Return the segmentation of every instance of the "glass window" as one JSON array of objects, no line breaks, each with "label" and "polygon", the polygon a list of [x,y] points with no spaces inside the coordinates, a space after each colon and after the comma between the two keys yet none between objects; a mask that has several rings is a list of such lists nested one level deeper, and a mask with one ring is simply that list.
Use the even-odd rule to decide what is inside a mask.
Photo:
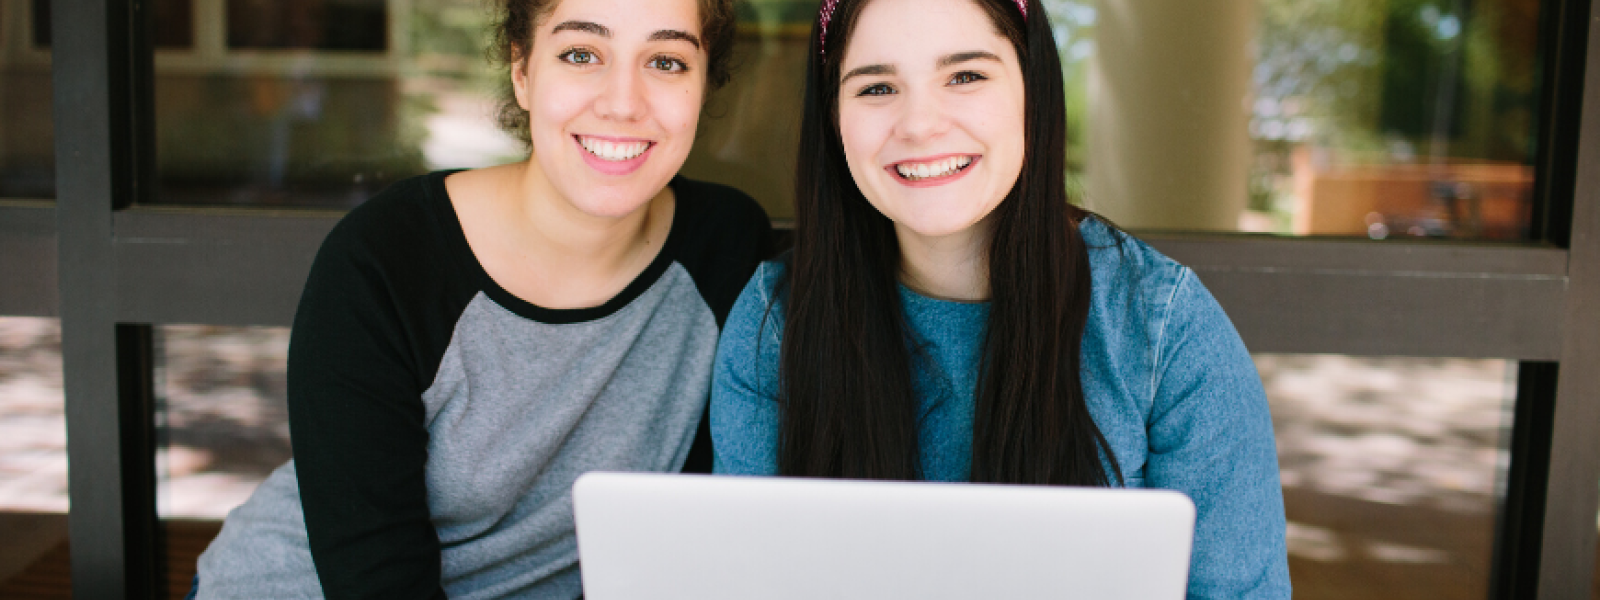
[{"label": "glass window", "polygon": [[[153,26],[151,33],[151,42],[158,50],[191,48],[193,42],[193,0],[152,0],[147,3]],[[39,49],[48,49],[52,42],[51,0],[32,0],[31,15],[26,21],[31,22],[32,46]]]},{"label": "glass window", "polygon": [[385,0],[227,0],[227,46],[233,49],[291,49],[382,52],[387,49],[388,9]]},{"label": "glass window", "polygon": [[1497,509],[1503,496],[1503,478],[1509,463],[1508,443],[1516,384],[1516,363],[1495,360],[1388,358],[1360,358],[1326,355],[1256,355],[1256,361],[1273,413],[1287,513],[1290,566],[1297,598],[1339,598],[1410,597],[1478,599],[1488,595]]},{"label": "glass window", "polygon": [[197,559],[219,531],[228,512],[246,501],[266,476],[291,458],[286,401],[286,367],[289,330],[285,328],[245,328],[183,325],[157,327],[157,481],[157,508],[165,536],[168,580],[176,598],[189,591]]},{"label": "glass window", "polygon": [[49,199],[55,196],[55,170],[52,113],[52,77],[49,56],[49,3],[45,1],[0,3],[0,198]]},{"label": "glass window", "polygon": [[1069,78],[1074,130],[1082,136],[1073,170],[1081,175],[1089,206],[1132,228],[1240,230],[1300,235],[1522,239],[1529,234],[1538,89],[1540,0],[1388,0],[1384,1],[1280,0],[1229,4],[1229,9],[1124,0],[1049,0]]},{"label": "glass window", "polygon": [[734,52],[738,65],[728,86],[712,97],[700,123],[695,146],[683,169],[685,176],[724,183],[741,189],[755,198],[775,221],[790,221],[794,218],[793,195],[795,154],[798,146],[803,78],[807,63],[811,23],[815,18],[818,3],[812,0],[769,0],[737,3],[739,26]]},{"label": "glass window", "polygon": [[155,108],[158,181],[153,203],[349,209],[395,181],[435,169],[479,167],[517,160],[526,155],[520,144],[499,130],[492,119],[502,78],[483,58],[491,15],[480,0],[425,0],[413,3],[390,0],[195,0],[196,51],[156,54]]},{"label": "glass window", "polygon": [[0,317],[0,540],[0,598],[32,597],[29,592],[64,589],[69,579],[67,513],[69,504],[67,475],[66,432],[59,323],[56,319]]},{"label": "glass window", "polygon": [[31,45],[38,48],[48,48],[51,44],[52,35],[51,0],[32,0],[32,15],[29,20],[33,37]]},{"label": "glass window", "polygon": [[[483,59],[492,16],[479,0],[424,0],[416,2],[226,0],[226,10],[196,10],[194,27],[201,42],[194,53],[157,53],[156,101],[159,186],[152,202],[167,204],[350,208],[398,179],[437,169],[482,167],[526,158],[526,149],[496,126],[494,116],[505,77]],[[814,0],[739,3],[741,21],[735,54],[745,57],[733,83],[710,100],[694,150],[683,170],[688,176],[734,184],[755,196],[779,221],[792,218],[791,188],[798,94]],[[192,0],[203,5],[224,0]]]},{"label": "glass window", "polygon": [[148,5],[152,12],[151,19],[153,25],[151,42],[157,50],[183,50],[192,48],[194,41],[194,11],[193,2],[198,0],[155,0]]},{"label": "glass window", "polygon": [[[1135,229],[1200,230],[1388,238],[1524,239],[1529,235],[1538,96],[1540,0],[1266,0],[1207,7],[1119,0],[1046,0],[1067,75],[1070,178],[1085,205]],[[493,125],[495,100],[505,78],[482,60],[490,14],[475,0],[296,0],[190,0],[203,8],[180,13],[192,17],[197,51],[158,56],[157,99],[160,203],[348,207],[399,178],[438,168],[482,166],[524,157],[524,150]],[[731,184],[751,192],[777,220],[789,219],[802,76],[816,0],[764,0],[739,4],[738,74],[730,87],[711,100],[685,174]]]}]

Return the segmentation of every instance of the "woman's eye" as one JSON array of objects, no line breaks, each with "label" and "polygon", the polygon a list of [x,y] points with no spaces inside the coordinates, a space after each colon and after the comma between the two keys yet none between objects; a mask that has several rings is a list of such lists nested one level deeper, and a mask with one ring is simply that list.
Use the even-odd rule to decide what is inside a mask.
[{"label": "woman's eye", "polygon": [[665,56],[652,59],[649,63],[648,67],[665,72],[683,72],[688,70],[687,64],[680,60]]},{"label": "woman's eye", "polygon": [[564,52],[558,56],[560,59],[571,64],[586,65],[597,62],[597,56],[591,51],[579,49],[574,49]]},{"label": "woman's eye", "polygon": [[950,81],[950,85],[961,85],[986,80],[986,77],[978,73],[968,71],[955,74]]},{"label": "woman's eye", "polygon": [[879,83],[869,86],[863,89],[858,93],[858,97],[873,96],[884,96],[894,94],[894,89],[888,85]]}]

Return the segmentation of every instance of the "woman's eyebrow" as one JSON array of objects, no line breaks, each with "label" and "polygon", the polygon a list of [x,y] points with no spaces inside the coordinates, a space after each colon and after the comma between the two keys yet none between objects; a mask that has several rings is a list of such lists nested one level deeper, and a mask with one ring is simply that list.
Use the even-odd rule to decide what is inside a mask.
[{"label": "woman's eyebrow", "polygon": [[995,62],[1002,62],[1001,58],[997,55],[993,53],[985,51],[971,51],[947,55],[939,59],[937,63],[937,68],[941,69],[965,62],[977,60],[987,60]]},{"label": "woman's eyebrow", "polygon": [[[606,38],[612,38],[613,35],[609,28],[595,22],[571,20],[557,25],[552,29],[552,34],[568,31],[576,31],[589,33]],[[702,46],[700,38],[688,32],[677,30],[657,30],[649,36],[648,41],[668,41],[679,40],[688,42],[698,48]]]},{"label": "woman's eyebrow", "polygon": [[565,31],[577,31],[590,33],[601,37],[612,38],[612,33],[608,28],[598,23],[583,21],[567,21],[555,26],[552,30],[551,35]]},{"label": "woman's eyebrow", "polygon": [[[937,68],[941,69],[961,63],[978,60],[986,60],[996,62],[1002,62],[1001,58],[992,52],[984,51],[970,51],[951,54],[940,58],[937,62]],[[887,75],[893,75],[897,73],[897,69],[891,64],[872,64],[853,69],[841,78],[841,84],[853,77],[860,76]]]},{"label": "woman's eyebrow", "polygon": [[698,37],[690,33],[679,30],[658,30],[649,36],[648,41],[671,41],[678,40],[685,41],[694,45],[697,49],[701,47],[701,42]]},{"label": "woman's eyebrow", "polygon": [[841,84],[853,77],[862,76],[893,75],[897,73],[897,69],[893,65],[885,64],[873,64],[856,68],[850,71],[840,79]]}]

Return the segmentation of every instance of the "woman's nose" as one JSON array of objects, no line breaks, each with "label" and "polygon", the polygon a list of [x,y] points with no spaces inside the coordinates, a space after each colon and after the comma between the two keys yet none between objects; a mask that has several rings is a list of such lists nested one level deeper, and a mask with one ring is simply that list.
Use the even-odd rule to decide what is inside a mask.
[{"label": "woman's nose", "polygon": [[595,112],[602,118],[623,121],[637,121],[646,114],[648,104],[643,95],[644,88],[640,73],[634,69],[614,67],[604,80],[603,88],[595,102]]},{"label": "woman's nose", "polygon": [[934,138],[944,133],[949,129],[950,119],[945,107],[934,94],[918,93],[907,93],[897,128],[899,136],[908,142],[919,142]]}]

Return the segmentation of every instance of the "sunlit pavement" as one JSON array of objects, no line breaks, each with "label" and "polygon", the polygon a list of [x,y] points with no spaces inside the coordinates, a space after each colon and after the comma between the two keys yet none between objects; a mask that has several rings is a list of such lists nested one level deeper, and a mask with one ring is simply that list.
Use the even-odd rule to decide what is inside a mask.
[{"label": "sunlit pavement", "polygon": [[1367,359],[1332,356],[1261,356],[1256,359],[1272,406],[1289,518],[1288,540],[1297,598],[1486,598],[1492,551],[1496,491],[1509,458],[1502,437],[1508,434],[1515,387],[1514,365],[1494,360],[1424,359]]},{"label": "sunlit pavement", "polygon": [[[158,367],[159,429],[167,444],[158,453],[158,501],[162,517],[219,519],[245,499],[268,472],[289,458],[288,432],[283,401],[287,331],[282,329],[231,329],[186,326],[162,328],[157,354],[171,357]],[[64,512],[68,506],[59,335],[53,320],[0,318],[0,511]]]}]

